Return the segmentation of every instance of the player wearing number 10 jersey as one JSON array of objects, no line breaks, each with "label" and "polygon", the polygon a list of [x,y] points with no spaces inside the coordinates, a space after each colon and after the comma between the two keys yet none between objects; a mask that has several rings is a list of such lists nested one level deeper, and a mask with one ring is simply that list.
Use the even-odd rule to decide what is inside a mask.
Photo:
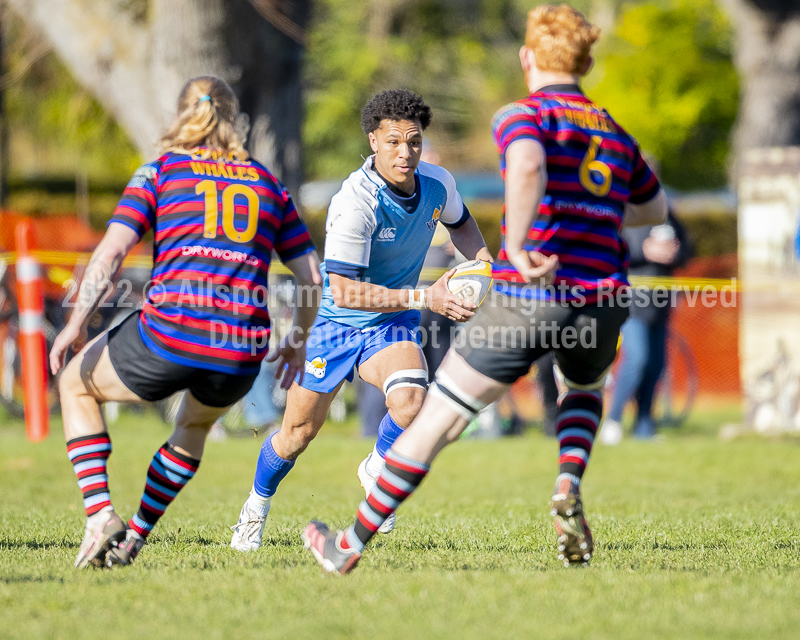
[{"label": "player wearing number 10 jersey", "polygon": [[[144,308],[84,347],[65,369],[59,381],[67,447],[83,496],[87,519],[84,537],[76,562],[76,567],[127,565],[133,561],[159,518],[198,469],[207,432],[216,419],[251,388],[266,354],[270,329],[267,299],[268,270],[273,249],[294,273],[297,282],[320,292],[321,276],[315,249],[286,189],[262,164],[250,159],[233,127],[239,108],[231,88],[218,78],[202,77],[189,81],[180,94],[176,121],[162,140],[163,156],[135,172],[85,273],[78,301],[66,329],[57,337],[50,357],[53,374],[60,370],[66,348],[81,345],[88,319],[104,296],[128,251],[151,229],[154,233],[153,272]],[[112,445],[99,406],[106,401],[138,402],[159,400],[186,389],[172,436],[157,452],[149,468],[140,508],[125,526],[111,504],[106,466]],[[295,306],[295,329],[271,356],[285,372],[284,386],[288,387],[305,362],[305,339],[318,309],[312,295],[309,304]]]},{"label": "player wearing number 10 jersey", "polygon": [[174,363],[235,375],[257,375],[269,341],[270,321],[267,305],[268,269],[273,248],[284,263],[313,250],[313,245],[285,187],[258,161],[222,157],[202,146],[192,154],[169,152],[138,170],[130,182],[109,224],[124,224],[140,236],[154,228],[154,263],[149,291],[137,325],[143,343],[155,353]]}]

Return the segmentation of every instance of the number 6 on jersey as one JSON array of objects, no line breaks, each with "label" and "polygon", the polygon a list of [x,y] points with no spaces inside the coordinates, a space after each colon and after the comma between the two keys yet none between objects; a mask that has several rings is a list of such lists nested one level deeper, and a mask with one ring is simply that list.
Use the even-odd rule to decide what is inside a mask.
[{"label": "number 6 on jersey", "polygon": [[[603,139],[599,136],[592,136],[589,147],[585,156],[579,167],[579,180],[582,186],[592,194],[598,197],[604,197],[609,193],[612,183],[612,173],[610,167],[601,161],[597,160],[598,152]],[[602,181],[597,183],[592,175],[592,171],[601,175]]]}]

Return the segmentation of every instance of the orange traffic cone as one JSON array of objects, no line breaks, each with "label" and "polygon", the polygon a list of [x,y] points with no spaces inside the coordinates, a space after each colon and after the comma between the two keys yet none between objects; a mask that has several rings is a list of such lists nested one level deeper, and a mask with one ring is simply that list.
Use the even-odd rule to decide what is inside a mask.
[{"label": "orange traffic cone", "polygon": [[18,289],[19,329],[26,429],[28,439],[33,442],[40,441],[47,437],[49,430],[49,413],[47,393],[48,379],[45,336],[44,331],[44,302],[40,267],[32,254],[34,247],[32,223],[28,220],[23,220],[16,226],[16,246],[17,252],[16,273]]}]

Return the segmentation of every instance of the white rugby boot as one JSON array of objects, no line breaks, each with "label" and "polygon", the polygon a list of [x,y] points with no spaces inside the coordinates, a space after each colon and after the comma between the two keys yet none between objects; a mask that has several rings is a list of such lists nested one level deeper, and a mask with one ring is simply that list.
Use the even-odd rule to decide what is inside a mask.
[{"label": "white rugby boot", "polygon": [[[357,475],[367,497],[375,486],[379,477],[380,471],[376,475],[372,475],[369,470],[371,465],[370,461],[373,456],[378,456],[373,450],[360,464],[357,471]],[[386,534],[390,533],[395,528],[396,514],[392,513],[384,522],[378,530],[379,533]]]},{"label": "white rugby boot", "polygon": [[230,543],[230,547],[241,552],[248,552],[255,551],[261,546],[264,527],[270,507],[271,499],[266,505],[251,505],[249,499],[244,504],[241,510],[237,524],[231,527],[234,532]]},{"label": "white rugby boot", "polygon": [[81,569],[90,565],[102,568],[107,551],[125,538],[126,525],[113,509],[106,509],[88,518],[86,524],[85,532],[74,565],[77,569]]},{"label": "white rugby boot", "polygon": [[623,430],[620,422],[607,418],[603,422],[598,437],[600,442],[605,445],[614,446],[620,443],[623,437]]}]

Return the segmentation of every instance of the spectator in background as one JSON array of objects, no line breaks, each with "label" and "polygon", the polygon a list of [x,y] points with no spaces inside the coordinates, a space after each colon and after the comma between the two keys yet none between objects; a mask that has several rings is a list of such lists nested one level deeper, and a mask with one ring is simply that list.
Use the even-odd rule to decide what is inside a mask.
[{"label": "spectator in background", "polygon": [[236,410],[230,411],[216,421],[209,432],[207,440],[214,442],[225,442],[229,436],[242,437],[258,434],[268,435],[275,429],[279,414],[273,399],[276,367],[265,360],[262,361],[259,373],[250,390],[240,401],[241,407]]},{"label": "spectator in background", "polygon": [[243,407],[243,416],[248,431],[253,430],[263,433],[268,433],[277,426],[279,414],[273,398],[274,389],[276,380],[275,376],[276,368],[274,364],[263,360],[261,369],[251,389],[242,401]]},{"label": "spectator in background", "polygon": [[[672,303],[654,304],[651,288],[644,303],[640,295],[635,296],[630,309],[630,316],[621,329],[622,351],[614,384],[612,402],[599,436],[601,442],[608,445],[618,445],[623,435],[621,422],[624,408],[631,399],[636,399],[638,412],[632,435],[639,438],[651,438],[655,433],[656,427],[652,415],[655,388],[664,367],[667,324]],[[670,211],[667,220],[663,225],[625,228],[622,234],[630,249],[629,276],[668,276],[691,257],[692,249],[684,227]]]}]

